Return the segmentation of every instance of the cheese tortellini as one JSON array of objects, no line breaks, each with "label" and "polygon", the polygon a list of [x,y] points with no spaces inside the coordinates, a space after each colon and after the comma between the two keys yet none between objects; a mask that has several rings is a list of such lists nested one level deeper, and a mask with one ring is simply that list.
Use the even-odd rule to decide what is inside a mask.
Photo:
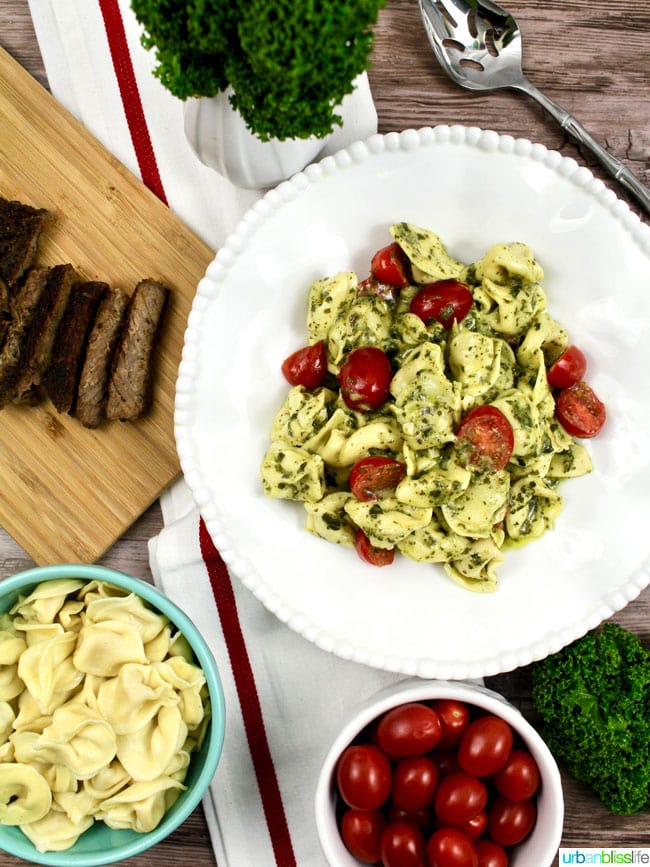
[{"label": "cheese tortellini", "polygon": [[97,820],[114,829],[153,830],[182,790],[192,752],[201,746],[211,714],[204,672],[196,665],[185,637],[174,631],[167,617],[147,607],[140,597],[109,584],[62,578],[38,584],[27,597],[21,597],[9,612],[0,615],[0,823],[18,825],[40,852],[66,850]]},{"label": "cheese tortellini", "polygon": [[[560,480],[589,473],[593,467],[587,450],[564,431],[555,418],[555,403],[545,372],[568,345],[567,331],[549,315],[542,283],[544,274],[530,247],[520,242],[494,244],[481,259],[466,266],[449,254],[437,233],[404,222],[391,226],[391,235],[409,260],[411,284],[394,293],[374,289],[350,271],[317,280],[308,290],[307,337],[310,346],[322,340],[328,357],[328,380],[311,391],[298,384],[290,389],[272,424],[269,447],[261,466],[262,486],[269,497],[302,502],[307,513],[306,530],[330,542],[351,547],[360,529],[376,549],[393,549],[421,563],[442,564],[449,577],[465,588],[481,592],[495,590],[504,548],[534,539],[553,527],[562,507]],[[364,413],[347,406],[336,381],[347,355],[356,348],[376,346],[389,356],[393,370],[389,399],[378,409]],[[460,421],[473,409],[486,405],[499,409],[512,428],[514,446],[506,467],[496,469],[469,463],[456,443]],[[472,295],[471,308],[461,322],[424,321],[409,308],[420,287],[440,280],[460,280]],[[403,464],[405,474],[393,488],[368,501],[356,499],[348,479],[355,462],[370,456],[385,456]]]}]

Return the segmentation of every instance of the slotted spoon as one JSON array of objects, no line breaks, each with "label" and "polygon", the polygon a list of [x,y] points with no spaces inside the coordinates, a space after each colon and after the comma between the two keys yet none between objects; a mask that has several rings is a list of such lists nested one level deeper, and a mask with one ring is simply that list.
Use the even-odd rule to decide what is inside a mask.
[{"label": "slotted spoon", "polygon": [[525,76],[522,69],[522,38],[517,22],[511,14],[490,0],[419,0],[421,13],[429,40],[439,63],[451,78],[461,86],[474,91],[489,91],[501,88],[509,88],[523,92],[534,99],[572,136],[591,151],[615,179],[637,198],[646,211],[650,214],[650,191],[616,158],[599,145],[585,128],[570,114],[535,87]]}]

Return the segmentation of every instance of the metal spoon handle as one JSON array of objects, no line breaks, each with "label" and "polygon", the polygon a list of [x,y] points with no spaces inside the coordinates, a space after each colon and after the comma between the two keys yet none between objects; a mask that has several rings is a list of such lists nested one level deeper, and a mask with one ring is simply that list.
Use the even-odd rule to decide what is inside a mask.
[{"label": "metal spoon handle", "polygon": [[566,131],[581,144],[589,149],[615,179],[621,183],[640,203],[650,215],[650,191],[622,162],[600,146],[580,122],[555,102],[546,96],[525,78],[522,83],[518,83],[513,87],[524,92],[537,101],[560,125]]}]

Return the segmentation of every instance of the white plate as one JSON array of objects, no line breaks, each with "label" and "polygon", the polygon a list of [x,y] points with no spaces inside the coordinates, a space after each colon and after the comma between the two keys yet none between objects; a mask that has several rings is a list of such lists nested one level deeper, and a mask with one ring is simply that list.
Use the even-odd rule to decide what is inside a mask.
[{"label": "white plate", "polygon": [[[552,653],[620,609],[649,583],[650,399],[650,230],[588,170],[540,145],[474,128],[442,126],[372,137],[314,165],[267,194],[246,215],[200,281],[189,321],[177,388],[176,438],[183,471],[214,542],[230,569],[279,618],[321,648],[375,667],[419,676],[463,679],[505,671]],[[441,568],[397,558],[393,567],[379,569],[362,563],[352,550],[321,541],[304,530],[303,507],[263,496],[259,472],[272,420],[288,389],[279,367],[288,354],[306,342],[306,297],[311,281],[347,268],[366,275],[372,252],[390,242],[389,224],[405,220],[436,230],[455,257],[468,262],[480,257],[493,242],[528,242],[544,269],[549,309],[588,356],[587,378],[608,408],[608,423],[599,437],[588,442],[596,471],[563,484],[564,508],[555,530],[520,550],[508,551],[495,594],[477,595],[453,585]]]}]

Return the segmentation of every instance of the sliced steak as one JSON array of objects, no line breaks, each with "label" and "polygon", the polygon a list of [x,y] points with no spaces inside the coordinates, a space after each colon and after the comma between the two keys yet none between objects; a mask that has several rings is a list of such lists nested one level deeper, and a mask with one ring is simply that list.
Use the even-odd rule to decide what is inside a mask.
[{"label": "sliced steak", "polygon": [[33,322],[36,317],[46,287],[49,270],[44,267],[35,267],[30,270],[22,286],[12,301],[12,316],[7,325],[4,344],[0,356],[0,405],[10,401],[16,396],[16,387],[20,369],[20,361],[27,338]]},{"label": "sliced steak", "polygon": [[154,367],[153,360],[157,337],[169,290],[159,282],[149,279],[139,281],[131,297],[119,345],[117,349],[110,381],[106,415],[108,419],[125,421],[137,419],[147,411],[151,404]]},{"label": "sliced steak", "polygon": [[0,280],[12,291],[18,284],[34,261],[47,215],[47,211],[29,206],[17,201],[8,200],[0,197]]},{"label": "sliced steak", "polygon": [[34,386],[40,384],[43,374],[49,365],[56,334],[68,302],[73,285],[79,280],[72,264],[54,265],[49,270],[46,283],[36,315],[32,323],[21,353],[19,377],[16,386],[16,397],[20,398]]},{"label": "sliced steak", "polygon": [[91,329],[86,349],[85,359],[81,371],[73,414],[88,428],[97,428],[105,416],[105,411],[108,394],[108,386],[113,356],[121,334],[124,319],[129,301],[129,296],[120,289],[112,289],[104,296]]},{"label": "sliced steak", "polygon": [[57,331],[49,366],[43,375],[43,384],[53,404],[59,412],[70,412],[73,406],[90,329],[101,300],[108,290],[108,284],[98,281],[90,281],[75,285],[72,290],[64,314]]},{"label": "sliced steak", "polygon": [[0,278],[0,347],[2,346],[11,316],[11,295],[8,288],[4,282]]}]

